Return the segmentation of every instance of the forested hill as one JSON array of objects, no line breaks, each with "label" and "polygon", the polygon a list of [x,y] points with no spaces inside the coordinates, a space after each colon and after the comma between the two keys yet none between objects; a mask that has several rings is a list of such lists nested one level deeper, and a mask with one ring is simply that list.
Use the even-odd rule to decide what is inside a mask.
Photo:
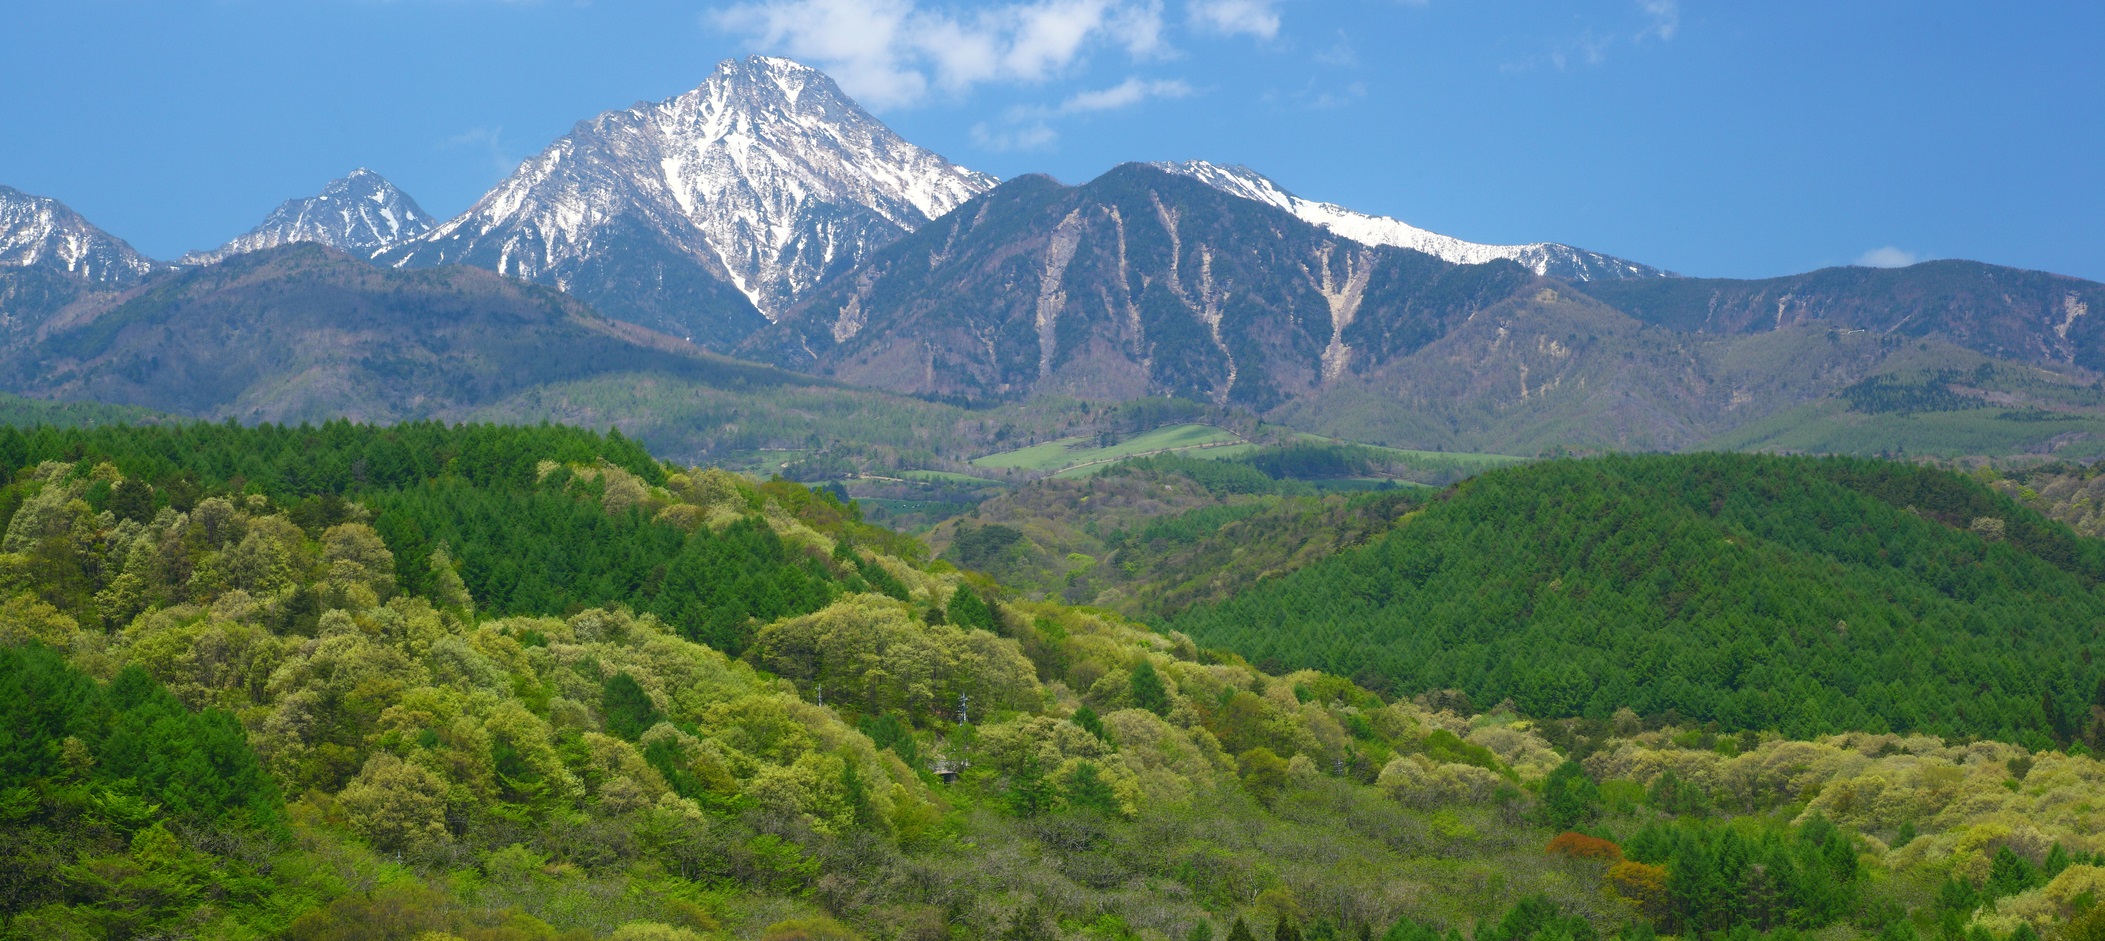
[{"label": "forested hill", "polygon": [[[1444,695],[1392,699],[1315,670],[1279,675],[1099,611],[1028,600],[950,566],[818,490],[661,463],[626,438],[558,427],[337,424],[315,427],[0,428],[0,939],[186,938],[322,941],[1203,941],[1265,937],[1311,941],[1649,941],[1658,934],[1919,941],[1918,923],[1967,941],[2097,938],[2105,765],[2084,752],[1856,732],[1810,741],[1617,711],[1607,721],[1538,719]],[[1872,491],[1922,508],[1918,535],[2010,508],[1960,480],[1874,465],[1769,465],[1647,477],[1644,461],[1558,465],[1556,499],[1598,515],[1634,494],[1759,528],[1733,500]],[[1962,545],[1987,562],[1950,584],[1991,615],[2004,609],[1987,581],[2085,602],[2096,553],[2028,515],[2004,513],[2000,542]],[[1524,489],[1504,473],[1425,511],[1406,527]],[[1935,669],[2004,680],[1977,660],[1938,660]],[[1862,528],[1833,498],[1835,533]],[[1843,539],[1770,532],[1767,543]]]},{"label": "forested hill", "polygon": [[1455,687],[1482,705],[1510,699],[1529,715],[1606,717],[1620,707],[1744,729],[1781,729],[1798,736],[1855,728],[1991,737],[2042,745],[2098,735],[2090,710],[2105,664],[2094,663],[2105,618],[2105,545],[2083,539],[1966,477],[1908,465],[1850,460],[1699,454],[1548,462],[1490,473],[1459,485],[1380,540],[1175,619],[1169,626],[1266,664],[1325,669],[1406,694]]}]

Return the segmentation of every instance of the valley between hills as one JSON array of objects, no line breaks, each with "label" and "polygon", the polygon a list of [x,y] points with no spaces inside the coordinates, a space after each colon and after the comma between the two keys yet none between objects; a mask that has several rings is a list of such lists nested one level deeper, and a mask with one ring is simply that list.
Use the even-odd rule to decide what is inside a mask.
[{"label": "valley between hills", "polygon": [[0,938],[465,941],[1343,941],[2100,941],[2105,931],[2105,502],[2105,284],[1957,259],[1749,280],[1692,278],[1568,244],[1480,245],[1289,193],[1246,166],[1132,162],[1073,185],[1035,174],[1000,181],[903,140],[811,67],[759,56],[722,62],[696,90],[586,119],[448,221],[362,168],[220,246],[157,262],[53,199],[0,189]]}]

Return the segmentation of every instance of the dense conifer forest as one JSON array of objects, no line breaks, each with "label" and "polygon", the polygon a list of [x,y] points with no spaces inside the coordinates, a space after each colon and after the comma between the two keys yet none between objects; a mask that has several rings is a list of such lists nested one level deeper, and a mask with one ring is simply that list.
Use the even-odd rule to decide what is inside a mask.
[{"label": "dense conifer forest", "polygon": [[[939,558],[821,490],[663,463],[622,437],[557,427],[323,425],[0,428],[0,935],[11,938],[578,939],[1340,939],[1546,941],[1688,937],[1999,941],[2100,936],[2105,768],[2082,743],[2098,547],[1968,479],[1899,465],[1727,458],[1588,460],[1503,471],[1405,506],[1387,535],[1188,616],[1203,637],[1026,596]],[[1426,673],[1370,674],[1400,661],[1329,662],[1347,647],[1267,644],[1229,630],[1282,597],[1307,606],[1274,628],[1413,602],[1432,584],[1452,595],[1423,626],[1468,641]],[[1499,643],[1530,678],[1548,667],[1503,631],[1624,682],[1625,701],[1548,697],[1495,671],[1459,671]],[[1770,641],[1734,685],[1709,682],[1720,621]],[[1613,636],[1687,699],[1664,699],[1593,646]],[[1194,517],[1121,537],[1168,544],[1216,523]],[[1765,714],[1738,706],[1782,687],[1817,694]],[[1914,698],[1972,682],[1965,716]],[[1919,662],[1882,649],[1935,637],[1954,651]],[[1758,580],[1730,596],[1697,588],[1726,578]],[[1304,588],[1341,585],[1327,608]]]},{"label": "dense conifer forest", "polygon": [[1617,708],[1807,737],[1852,729],[2001,739],[2043,748],[2097,739],[2092,704],[2105,705],[2097,632],[2105,620],[2105,549],[1965,476],[1895,462],[1693,454],[1555,461],[1486,474],[1456,487],[1378,541],[1179,618],[1170,626],[1261,662],[1329,670],[1404,694],[1458,687],[1479,703],[1511,699],[1531,716],[1605,718]]}]

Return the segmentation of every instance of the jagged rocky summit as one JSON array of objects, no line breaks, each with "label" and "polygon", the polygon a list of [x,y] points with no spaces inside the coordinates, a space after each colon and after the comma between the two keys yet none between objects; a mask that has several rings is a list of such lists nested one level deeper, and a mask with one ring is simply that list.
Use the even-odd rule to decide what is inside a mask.
[{"label": "jagged rocky summit", "polygon": [[728,347],[781,313],[824,281],[849,270],[870,254],[998,183],[906,141],[850,100],[824,73],[785,59],[759,56],[722,62],[699,88],[669,100],[608,112],[583,122],[522,166],[463,215],[380,256],[394,266],[469,264],[562,288],[596,305],[602,312],[718,348]]},{"label": "jagged rocky summit", "polygon": [[239,254],[300,242],[314,242],[365,258],[431,230],[438,222],[420,208],[412,198],[376,172],[360,167],[345,177],[330,182],[316,196],[285,201],[254,229],[213,250],[187,253],[180,261],[186,265],[208,265]]},{"label": "jagged rocky summit", "polygon": [[129,283],[151,272],[156,266],[123,240],[105,232],[56,199],[32,195],[0,185],[0,268],[40,268],[83,281],[99,283]]}]

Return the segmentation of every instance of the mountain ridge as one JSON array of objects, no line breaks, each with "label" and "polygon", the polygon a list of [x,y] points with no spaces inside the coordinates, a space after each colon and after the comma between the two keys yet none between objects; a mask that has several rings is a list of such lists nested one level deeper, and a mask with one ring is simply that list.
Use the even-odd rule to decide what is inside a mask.
[{"label": "mountain ridge", "polygon": [[1459,267],[1420,252],[1343,240],[1285,212],[1146,165],[1131,162],[1072,188],[1040,175],[1015,179],[876,254],[854,273],[830,283],[741,349],[760,358],[901,392],[992,401],[1050,392],[1095,400],[1169,394],[1263,410],[1445,331],[1440,325],[1518,291],[1535,277],[1511,261]]},{"label": "mountain ridge", "polygon": [[1245,165],[1225,166],[1202,160],[1151,163],[1159,170],[1195,179],[1224,192],[1286,210],[1303,220],[1361,244],[1391,246],[1424,252],[1456,264],[1479,264],[1501,259],[1515,261],[1539,275],[1570,281],[1611,280],[1673,277],[1672,272],[1558,243],[1543,242],[1507,245],[1477,243],[1432,232],[1389,217],[1366,214],[1336,204],[1305,199],[1284,190],[1277,183]]}]

